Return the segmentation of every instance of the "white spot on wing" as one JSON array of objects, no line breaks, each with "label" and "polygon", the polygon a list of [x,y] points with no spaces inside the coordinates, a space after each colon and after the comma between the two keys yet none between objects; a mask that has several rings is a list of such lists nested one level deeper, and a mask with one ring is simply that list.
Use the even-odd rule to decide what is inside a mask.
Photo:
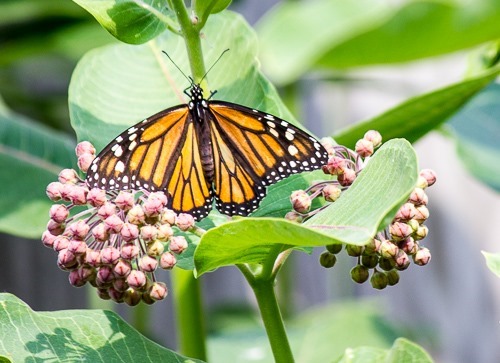
[{"label": "white spot on wing", "polygon": [[297,154],[298,152],[298,150],[294,145],[290,145],[288,148],[288,150],[289,154],[293,156]]},{"label": "white spot on wing", "polygon": [[125,166],[123,162],[122,161],[118,161],[115,166],[115,171],[122,173],[124,172],[125,168]]}]

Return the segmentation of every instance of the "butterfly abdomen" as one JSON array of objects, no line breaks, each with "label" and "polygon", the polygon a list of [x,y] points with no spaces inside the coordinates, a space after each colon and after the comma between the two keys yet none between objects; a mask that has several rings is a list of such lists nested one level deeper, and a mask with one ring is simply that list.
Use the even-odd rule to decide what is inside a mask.
[{"label": "butterfly abdomen", "polygon": [[210,128],[210,124],[206,121],[207,119],[205,115],[208,111],[206,101],[202,100],[201,102],[195,102],[193,117],[197,136],[199,143],[199,149],[202,167],[204,175],[208,184],[212,183],[214,179],[214,165],[213,150],[211,142]]}]

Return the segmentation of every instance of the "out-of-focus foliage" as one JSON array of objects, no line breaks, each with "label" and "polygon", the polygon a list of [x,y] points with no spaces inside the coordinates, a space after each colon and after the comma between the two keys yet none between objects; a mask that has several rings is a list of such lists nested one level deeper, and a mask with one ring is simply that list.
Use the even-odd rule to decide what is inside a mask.
[{"label": "out-of-focus foliage", "polygon": [[57,128],[69,131],[67,100],[67,91],[70,77],[77,60],[90,49],[110,42],[114,39],[100,27],[87,12],[71,1],[51,0],[2,0],[0,6],[0,93],[9,107],[34,119]]}]

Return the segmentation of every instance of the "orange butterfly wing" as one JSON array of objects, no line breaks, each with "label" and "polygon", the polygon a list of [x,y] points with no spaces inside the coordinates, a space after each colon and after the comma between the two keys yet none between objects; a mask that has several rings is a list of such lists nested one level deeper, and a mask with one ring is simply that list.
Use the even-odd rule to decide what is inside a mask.
[{"label": "orange butterfly wing", "polygon": [[87,181],[90,186],[108,190],[125,190],[142,189],[152,191],[165,191],[169,195],[168,206],[177,212],[183,212],[191,214],[198,219],[205,217],[209,212],[212,206],[213,192],[204,175],[199,152],[199,143],[192,118],[186,105],[171,108],[161,112],[131,127],[116,138],[98,154],[90,166],[87,176]]},{"label": "orange butterfly wing", "polygon": [[215,171],[214,186],[216,206],[222,213],[230,215],[247,215],[256,209],[266,193],[265,187],[275,183],[293,174],[317,169],[327,163],[328,155],[326,151],[315,138],[285,121],[274,116],[236,104],[220,101],[212,101],[209,105],[211,121],[211,136]]}]

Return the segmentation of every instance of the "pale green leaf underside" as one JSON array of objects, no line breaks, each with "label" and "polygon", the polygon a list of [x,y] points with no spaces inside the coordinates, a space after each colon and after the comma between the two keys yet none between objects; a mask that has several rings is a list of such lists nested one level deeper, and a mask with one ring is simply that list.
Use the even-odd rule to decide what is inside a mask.
[{"label": "pale green leaf underside", "polygon": [[406,140],[393,140],[384,144],[371,160],[352,186],[334,203],[326,209],[301,225],[281,219],[267,218],[244,218],[212,229],[204,234],[195,253],[195,264],[199,275],[222,266],[243,263],[261,263],[276,245],[284,245],[292,247],[306,246],[311,247],[322,246],[334,243],[344,243],[362,245],[367,243],[377,231],[392,219],[398,207],[404,202],[416,183],[417,174],[417,162],[415,152]]},{"label": "pale green leaf underside", "polygon": [[32,310],[22,301],[13,295],[9,294],[0,294],[0,353],[15,362],[28,361],[47,361],[68,362],[83,361],[96,363],[103,362],[160,362],[175,363],[202,362],[197,360],[186,358],[158,345],[140,334],[113,312],[98,310],[71,310],[51,312],[36,312]]}]

